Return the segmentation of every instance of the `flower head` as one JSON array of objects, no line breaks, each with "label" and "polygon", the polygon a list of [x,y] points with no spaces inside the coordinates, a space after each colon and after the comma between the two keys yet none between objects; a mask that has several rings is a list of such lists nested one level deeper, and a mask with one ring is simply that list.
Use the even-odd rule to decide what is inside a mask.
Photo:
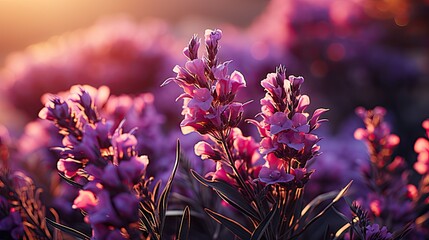
[{"label": "flower head", "polygon": [[221,135],[227,136],[227,130],[237,126],[241,119],[243,114],[243,104],[234,101],[238,90],[246,85],[243,75],[237,71],[228,74],[228,66],[229,62],[218,63],[217,55],[222,32],[219,30],[206,30],[205,36],[206,56],[200,59],[196,58],[200,40],[194,35],[184,53],[188,60],[183,67],[177,65],[174,70],[176,77],[167,79],[162,85],[163,86],[173,81],[179,85],[184,91],[177,99],[184,99],[183,109],[182,113],[185,117],[181,123],[182,132],[185,134],[195,131],[203,135],[208,134],[217,139],[221,139]]},{"label": "flower head", "polygon": [[262,138],[260,145],[260,152],[265,155],[266,163],[262,169],[260,175],[260,181],[271,184],[277,182],[287,182],[294,179],[293,173],[297,173],[296,178],[299,182],[304,183],[303,178],[302,171],[306,172],[305,167],[307,162],[318,154],[319,147],[317,143],[320,139],[312,131],[318,128],[324,120],[319,119],[321,114],[327,111],[327,109],[317,109],[311,118],[305,111],[310,102],[309,97],[300,93],[301,86],[305,80],[301,77],[290,76],[286,79],[285,68],[279,67],[276,73],[270,73],[261,83],[267,93],[261,101],[261,111],[262,121],[248,120],[256,126]]}]

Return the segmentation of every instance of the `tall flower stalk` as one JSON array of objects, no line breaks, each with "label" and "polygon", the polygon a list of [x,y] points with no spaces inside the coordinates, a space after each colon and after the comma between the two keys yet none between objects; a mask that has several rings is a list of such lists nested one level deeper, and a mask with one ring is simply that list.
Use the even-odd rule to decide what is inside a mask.
[{"label": "tall flower stalk", "polygon": [[[220,62],[217,55],[222,34],[221,30],[206,30],[205,35],[206,56],[198,59],[199,40],[195,35],[183,51],[188,60],[184,66],[175,66],[176,77],[165,80],[164,85],[174,81],[185,91],[176,100],[184,99],[183,112],[184,118],[180,125],[183,133],[197,132],[204,136],[208,136],[211,141],[201,141],[195,147],[195,153],[205,160],[209,159],[216,162],[216,170],[203,177],[191,170],[192,174],[203,184],[213,189],[226,203],[240,211],[247,220],[241,223],[210,209],[205,210],[210,216],[230,230],[241,239],[258,239],[262,237],[266,239],[289,239],[299,237],[327,208],[317,215],[309,214],[316,204],[310,205],[303,209],[302,192],[313,171],[307,169],[307,163],[317,155],[319,150],[317,143],[320,139],[314,132],[324,120],[318,119],[328,109],[318,109],[311,115],[305,112],[310,103],[309,97],[300,93],[301,86],[304,81],[302,77],[291,76],[287,79],[284,67],[279,67],[276,73],[269,74],[261,83],[267,93],[261,101],[261,111],[262,121],[247,120],[257,126],[262,138],[258,145],[251,137],[243,137],[238,127],[243,115],[245,103],[235,101],[237,91],[246,86],[243,75],[237,71],[228,74],[228,62]],[[348,185],[328,204],[328,208],[342,197],[348,189]]]},{"label": "tall flower stalk", "polygon": [[[137,150],[138,142],[137,138],[133,135],[136,129],[132,129],[128,132],[123,132],[124,119],[117,128],[113,130],[113,122],[106,120],[99,115],[97,107],[104,104],[108,96],[106,88],[95,89],[81,86],[72,88],[74,91],[65,99],[58,96],[52,96],[50,100],[40,112],[38,116],[53,122],[63,136],[62,146],[56,148],[61,156],[57,164],[58,170],[63,179],[80,189],[79,194],[74,201],[73,208],[85,211],[85,221],[91,225],[92,231],[91,237],[76,230],[70,231],[79,238],[106,239],[137,239],[141,238],[156,239],[162,239],[167,206],[167,198],[177,166],[175,168],[161,195],[157,195],[160,184],[150,189],[150,183],[154,180],[145,176],[149,161],[147,155],[140,155]],[[55,223],[51,224],[61,229],[70,229]]]}]

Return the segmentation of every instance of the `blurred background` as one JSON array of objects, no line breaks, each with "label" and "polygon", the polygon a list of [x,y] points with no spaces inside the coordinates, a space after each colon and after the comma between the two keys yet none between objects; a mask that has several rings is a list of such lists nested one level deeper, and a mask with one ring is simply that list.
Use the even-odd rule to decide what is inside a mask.
[{"label": "blurred background", "polygon": [[72,1],[68,0],[62,2],[45,0],[35,2],[31,0],[14,1],[2,0],[0,4],[0,27],[2,31],[0,50],[0,63],[4,63],[5,57],[13,52],[22,50],[35,43],[46,41],[51,37],[91,26],[101,18],[123,14],[138,22],[148,18],[160,18],[178,27],[192,22],[193,26],[203,27],[203,30],[189,28],[180,34],[187,35],[202,32],[205,28],[212,27],[220,23],[229,23],[237,26],[246,27],[263,11],[269,1],[257,0],[239,0],[232,2],[224,0],[216,1],[201,1],[191,0],[175,1],[161,0],[157,1],[141,0],[129,0],[120,2],[97,0],[88,2],[83,0]]}]

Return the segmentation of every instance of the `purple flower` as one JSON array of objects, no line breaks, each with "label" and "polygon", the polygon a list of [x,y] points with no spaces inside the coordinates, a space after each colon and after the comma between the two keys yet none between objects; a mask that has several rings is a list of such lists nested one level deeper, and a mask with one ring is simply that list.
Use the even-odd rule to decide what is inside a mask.
[{"label": "purple flower", "polygon": [[275,155],[271,153],[266,155],[265,160],[266,158],[266,162],[265,164],[262,168],[259,173],[259,180],[267,184],[271,184],[280,183],[284,184],[289,182],[293,180],[294,178],[293,174],[288,174],[285,169],[284,162],[275,156]]},{"label": "purple flower", "polygon": [[380,230],[380,226],[377,224],[371,224],[373,225],[368,225],[366,228],[366,240],[374,239],[375,238],[381,240],[387,240],[391,239],[393,235],[389,232],[386,226],[383,226]]},{"label": "purple flower", "polygon": [[17,239],[21,239],[24,235],[24,227],[22,219],[19,211],[18,211],[10,205],[7,199],[2,196],[0,196],[0,233],[2,237],[9,239],[9,238],[19,240]]},{"label": "purple flower", "polygon": [[182,132],[185,134],[195,131],[203,135],[208,133],[213,137],[220,139],[222,134],[225,137],[227,129],[236,127],[242,118],[243,110],[243,104],[234,101],[236,95],[239,88],[247,86],[242,74],[235,70],[230,76],[227,67],[229,62],[219,63],[216,57],[218,49],[218,42],[221,38],[222,34],[221,30],[206,30],[205,39],[207,56],[200,59],[194,58],[197,54],[199,44],[195,43],[200,41],[195,37],[190,41],[189,45],[185,50],[185,55],[190,59],[186,62],[184,67],[176,66],[173,71],[177,73],[176,78],[169,78],[161,85],[163,86],[173,81],[183,89],[184,93],[180,95],[177,99],[184,99],[183,109],[182,113],[185,117],[181,123]]},{"label": "purple flower", "polygon": [[271,73],[260,83],[265,89],[266,93],[265,97],[260,101],[261,105],[261,113],[258,114],[263,118],[260,122],[253,120],[248,121],[256,126],[262,138],[260,145],[260,152],[265,155],[266,163],[260,173],[260,180],[268,184],[289,182],[294,179],[293,174],[297,174],[295,183],[301,188],[306,182],[313,171],[307,172],[305,167],[307,162],[317,155],[320,147],[317,144],[320,139],[312,131],[318,128],[320,124],[323,120],[319,119],[321,114],[328,109],[317,109],[309,120],[309,114],[305,112],[310,102],[309,97],[300,93],[301,86],[305,80],[301,77],[290,76],[286,79],[284,67],[279,67],[276,73]]},{"label": "purple flower", "polygon": [[[245,176],[245,179],[252,181],[258,178],[258,175],[261,170],[263,162],[261,156],[258,152],[259,144],[251,137],[245,137],[239,128],[234,128],[230,130],[230,135],[226,138],[227,144],[230,148],[228,150],[234,162],[234,167],[240,175]],[[239,182],[237,182],[237,178],[233,169],[230,163],[227,155],[219,145],[209,143],[204,141],[200,141],[195,146],[195,153],[203,159],[210,159],[216,161],[216,170],[207,174],[213,180],[221,180],[229,183],[235,186],[239,186]]]}]

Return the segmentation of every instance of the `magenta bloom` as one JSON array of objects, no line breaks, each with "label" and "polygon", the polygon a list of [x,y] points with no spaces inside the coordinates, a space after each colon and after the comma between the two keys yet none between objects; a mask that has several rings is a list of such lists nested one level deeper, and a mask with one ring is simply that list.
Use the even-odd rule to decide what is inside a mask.
[{"label": "magenta bloom", "polygon": [[267,155],[266,156],[266,163],[262,168],[259,174],[259,179],[263,182],[268,184],[281,183],[287,183],[293,180],[294,179],[293,175],[286,172],[285,167],[285,162],[282,161],[278,158],[272,153],[271,153]]},{"label": "magenta bloom", "polygon": [[262,138],[260,145],[260,152],[265,155],[266,162],[261,170],[259,177],[261,181],[268,184],[279,183],[287,183],[295,179],[295,183],[302,187],[312,172],[305,169],[306,163],[318,154],[319,147],[317,143],[320,139],[312,131],[318,128],[323,120],[319,119],[322,113],[326,112],[328,109],[317,109],[311,117],[305,111],[310,103],[309,96],[300,94],[300,89],[305,79],[301,77],[290,76],[286,78],[284,68],[280,67],[277,72],[268,74],[266,79],[261,82],[266,91],[265,97],[260,101],[262,121],[247,120],[257,126],[259,132]]},{"label": "magenta bloom", "polygon": [[[262,171],[262,166],[263,162],[261,156],[258,152],[259,144],[251,137],[247,137],[243,136],[241,130],[238,128],[233,128],[226,140],[230,148],[229,150],[233,158],[235,167],[242,176],[246,176],[250,181],[257,179],[260,171]],[[229,166],[228,158],[219,145],[214,144],[210,144],[204,141],[200,141],[195,146],[195,153],[203,159],[210,159],[216,161],[216,168],[214,172],[209,172],[206,176],[210,176],[212,180],[218,179],[229,183],[232,185],[238,186],[237,179],[233,177],[234,172],[230,165]]]},{"label": "magenta bloom", "polygon": [[[183,109],[182,114],[185,116],[181,124],[182,133],[186,134],[195,131],[203,135],[209,133],[214,136],[228,129],[236,127],[242,118],[243,110],[243,104],[238,102],[233,102],[238,90],[246,85],[243,75],[236,71],[229,75],[228,72],[228,62],[219,63],[217,57],[218,47],[218,42],[221,38],[222,34],[221,30],[206,30],[205,39],[207,55],[201,59],[197,58],[198,54],[199,40],[197,37],[192,38],[187,48],[185,48],[184,52],[188,59],[184,67],[177,66],[173,69],[177,77],[167,79],[163,84],[163,86],[173,81],[177,83],[184,91],[177,99],[184,99]],[[222,136],[215,136],[220,139]]]},{"label": "magenta bloom", "polygon": [[415,143],[414,147],[414,151],[418,154],[417,161],[414,165],[414,169],[419,173],[423,175],[428,173],[429,171],[429,142],[427,138],[429,137],[429,119],[424,121],[422,125],[423,127],[426,131],[426,138],[419,138]]}]

